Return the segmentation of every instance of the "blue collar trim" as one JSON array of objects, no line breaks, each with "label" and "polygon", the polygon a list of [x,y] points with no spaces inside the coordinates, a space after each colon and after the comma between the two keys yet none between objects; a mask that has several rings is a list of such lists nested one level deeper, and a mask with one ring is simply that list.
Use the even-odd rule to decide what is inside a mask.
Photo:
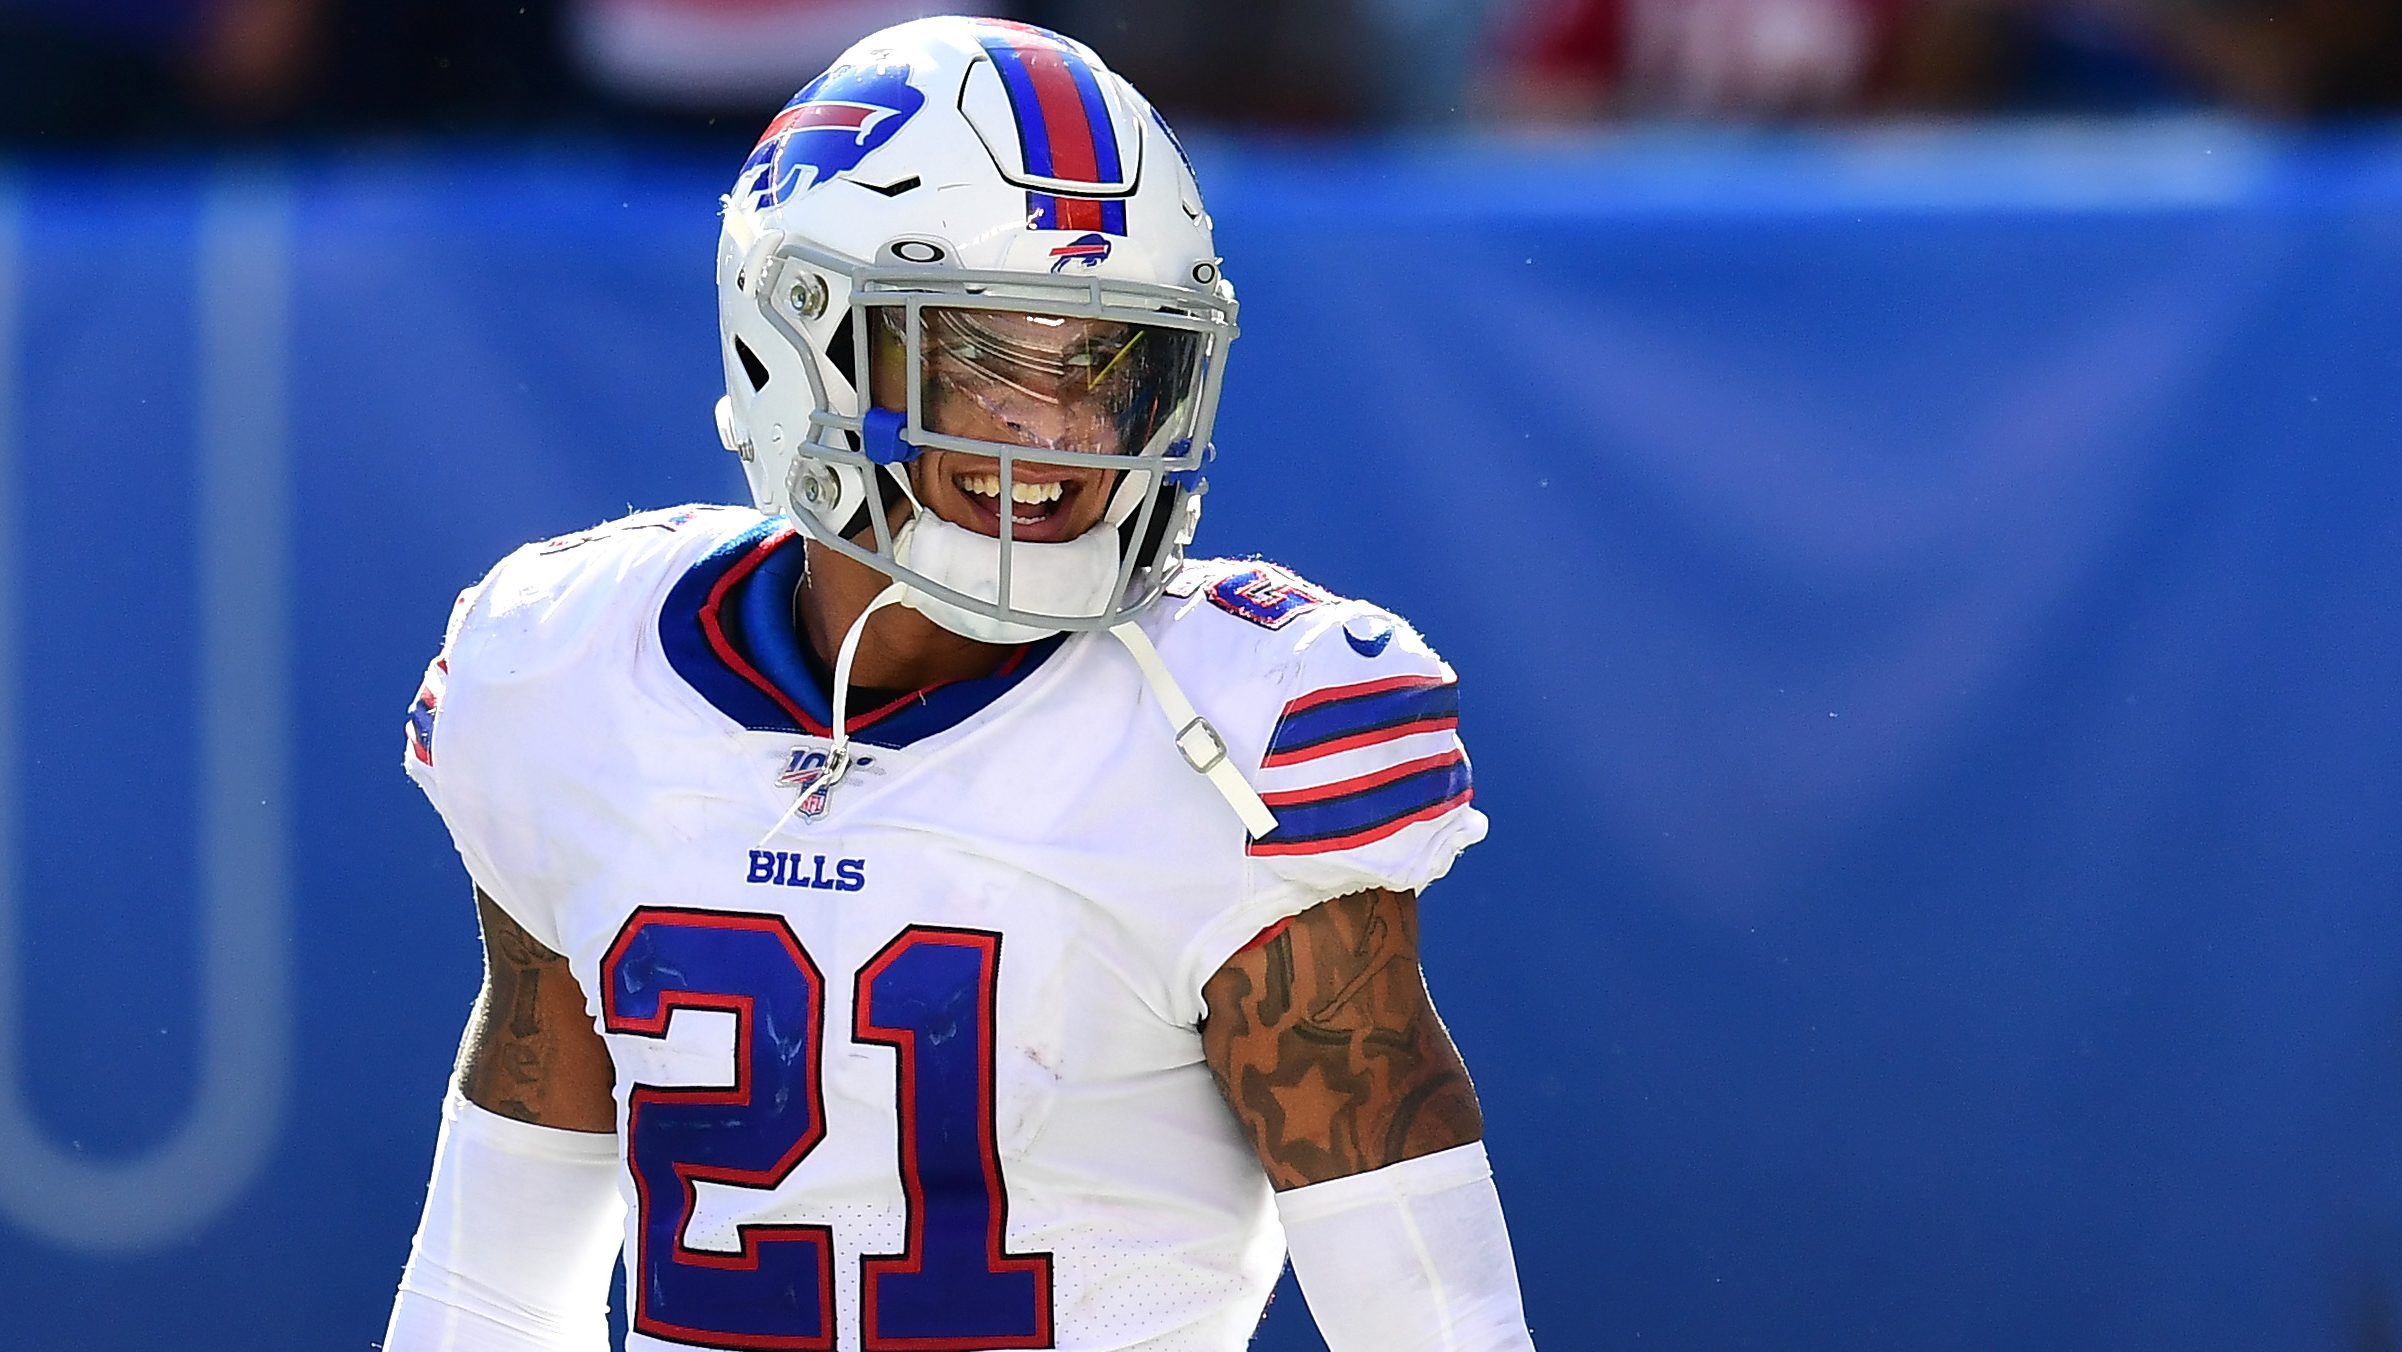
[{"label": "blue collar trim", "polygon": [[[776,517],[730,539],[693,566],[671,590],[658,623],[662,647],[671,667],[715,708],[746,729],[823,736],[830,735],[831,700],[802,646],[807,641],[792,617],[791,599],[807,577],[805,543],[790,522]],[[1062,634],[1017,648],[994,675],[925,687],[877,708],[855,709],[851,717],[852,739],[868,745],[897,749],[939,734],[966,722],[1016,687],[1060,650],[1069,636]]]}]

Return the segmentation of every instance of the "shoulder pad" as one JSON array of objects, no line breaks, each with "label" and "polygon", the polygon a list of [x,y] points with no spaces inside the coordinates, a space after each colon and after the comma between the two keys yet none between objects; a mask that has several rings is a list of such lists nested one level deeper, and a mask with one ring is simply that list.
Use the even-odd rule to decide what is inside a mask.
[{"label": "shoulder pad", "polygon": [[[1200,627],[1209,631],[1203,642],[1213,649],[1249,648],[1263,664],[1281,674],[1299,677],[1305,694],[1311,673],[1335,674],[1368,671],[1381,675],[1450,671],[1403,620],[1371,602],[1343,597],[1277,564],[1262,559],[1234,560],[1210,559],[1189,561],[1166,590],[1164,628]],[[1212,623],[1202,616],[1240,621]]]},{"label": "shoulder pad", "polygon": [[473,669],[469,679],[495,682],[550,669],[581,654],[592,640],[619,621],[642,625],[661,594],[695,558],[764,520],[748,508],[692,505],[634,514],[581,531],[527,544],[503,559],[474,590],[446,645],[454,664]]},{"label": "shoulder pad", "polygon": [[1276,830],[1246,843],[1266,905],[1287,914],[1323,899],[1371,888],[1417,891],[1442,875],[1459,852],[1484,834],[1484,817],[1474,809],[1470,761],[1459,735],[1460,693],[1456,672],[1405,620],[1370,602],[1344,598],[1265,560],[1207,560],[1188,565],[1171,586],[1161,651],[1173,648],[1216,704],[1201,707],[1218,725],[1277,821]]},{"label": "shoulder pad", "polygon": [[764,519],[745,508],[686,507],[637,515],[517,549],[461,595],[404,725],[405,766],[444,818],[472,878],[539,941],[556,950],[559,943],[528,809],[546,797],[523,749],[578,717],[578,701],[592,695],[593,682],[573,680],[579,669],[625,671],[665,590],[694,558]]},{"label": "shoulder pad", "polygon": [[1255,780],[1264,795],[1299,789],[1352,773],[1383,769],[1397,756],[1457,749],[1458,690],[1455,672],[1405,620],[1369,602],[1345,598],[1264,560],[1201,560],[1188,564],[1168,589],[1161,647],[1214,696],[1216,709],[1204,708],[1257,770]]}]

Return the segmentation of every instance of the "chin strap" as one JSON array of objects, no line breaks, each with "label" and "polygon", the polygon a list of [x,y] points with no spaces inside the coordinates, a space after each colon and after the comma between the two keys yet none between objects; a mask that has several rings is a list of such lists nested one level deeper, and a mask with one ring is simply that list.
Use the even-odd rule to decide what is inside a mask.
[{"label": "chin strap", "polygon": [[1129,651],[1175,731],[1175,745],[1191,767],[1205,776],[1241,820],[1253,839],[1263,838],[1276,828],[1277,818],[1237,768],[1220,733],[1197,712],[1181,690],[1147,634],[1132,620],[1111,627],[1109,632]]},{"label": "chin strap", "polygon": [[900,602],[906,590],[897,582],[890,584],[871,601],[849,628],[840,646],[832,678],[831,701],[831,743],[825,763],[820,772],[799,790],[794,800],[762,839],[763,845],[784,829],[812,798],[823,798],[844,779],[852,763],[847,720],[851,672],[868,619],[882,608]]}]

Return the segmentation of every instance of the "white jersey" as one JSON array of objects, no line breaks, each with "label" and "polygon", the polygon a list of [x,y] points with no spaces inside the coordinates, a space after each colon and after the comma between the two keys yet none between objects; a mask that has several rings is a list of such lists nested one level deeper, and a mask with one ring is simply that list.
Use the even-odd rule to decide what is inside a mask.
[{"label": "white jersey", "polygon": [[809,788],[827,747],[825,693],[798,650],[789,608],[803,553],[788,521],[706,506],[643,515],[517,551],[461,599],[408,726],[407,767],[444,816],[472,876],[522,927],[571,963],[616,1066],[631,1298],[629,1348],[1239,1349],[1251,1335],[1284,1257],[1268,1184],[1202,1059],[1203,983],[1263,930],[1325,899],[1371,888],[1422,889],[1484,832],[1457,731],[1454,673],[1405,623],[1254,561],[1191,563],[1141,624],[1280,820],[1258,840],[1182,756],[1136,665],[1113,638],[1087,633],[1029,645],[999,673],[852,711],[856,768],[827,794]]}]

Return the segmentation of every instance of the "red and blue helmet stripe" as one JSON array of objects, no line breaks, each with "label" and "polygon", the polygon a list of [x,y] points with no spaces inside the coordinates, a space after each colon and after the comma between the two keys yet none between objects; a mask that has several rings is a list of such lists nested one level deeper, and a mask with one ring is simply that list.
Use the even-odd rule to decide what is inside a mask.
[{"label": "red and blue helmet stripe", "polygon": [[[1073,45],[1050,31],[1029,25],[994,22],[982,26],[981,42],[1008,92],[1027,176],[1092,186],[1097,191],[1119,189],[1125,178],[1123,154],[1096,69]],[[1127,233],[1124,200],[1029,191],[1030,225],[1038,229],[1098,231],[1121,236]]]},{"label": "red and blue helmet stripe", "polygon": [[1120,236],[1128,234],[1124,201],[1066,197],[1029,191],[1028,202],[1030,228],[1048,230],[1085,230]]}]

